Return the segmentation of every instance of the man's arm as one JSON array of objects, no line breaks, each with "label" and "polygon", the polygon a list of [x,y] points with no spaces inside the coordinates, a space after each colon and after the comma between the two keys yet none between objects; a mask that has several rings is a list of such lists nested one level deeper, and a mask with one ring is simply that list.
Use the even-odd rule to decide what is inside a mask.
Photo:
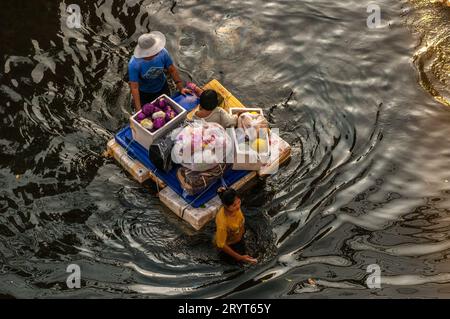
[{"label": "man's arm", "polygon": [[183,82],[180,77],[177,70],[173,64],[169,66],[168,71],[171,76],[175,82],[177,89],[180,93],[184,94],[188,93],[192,93],[193,92],[189,89],[184,88]]},{"label": "man's arm", "polygon": [[135,106],[136,113],[137,112],[141,110],[141,104],[139,92],[139,83],[137,82],[129,82],[131,92]]}]

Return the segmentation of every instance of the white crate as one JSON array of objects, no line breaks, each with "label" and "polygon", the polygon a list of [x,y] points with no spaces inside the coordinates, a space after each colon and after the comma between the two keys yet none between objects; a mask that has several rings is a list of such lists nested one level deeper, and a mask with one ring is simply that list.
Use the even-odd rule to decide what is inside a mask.
[{"label": "white crate", "polygon": [[175,126],[186,118],[187,114],[187,110],[177,103],[167,95],[163,94],[152,102],[152,103],[161,98],[165,98],[172,108],[177,111],[178,115],[174,118],[168,122],[162,127],[154,132],[151,132],[145,128],[135,119],[142,110],[130,117],[130,126],[132,133],[133,139],[141,145],[148,150],[152,144],[154,140],[155,140],[164,134],[172,130]]},{"label": "white crate", "polygon": [[[263,137],[266,141],[268,148],[267,152],[258,152],[254,150],[250,147],[246,150],[239,149],[239,143],[237,138],[236,129],[232,128],[231,132],[234,145],[235,154],[234,162],[232,168],[234,170],[260,170],[262,166],[268,162],[270,158],[270,141],[268,133]],[[232,115],[237,113],[241,111],[254,112],[258,112],[262,115],[264,115],[262,109],[258,108],[230,108],[229,111]]]}]

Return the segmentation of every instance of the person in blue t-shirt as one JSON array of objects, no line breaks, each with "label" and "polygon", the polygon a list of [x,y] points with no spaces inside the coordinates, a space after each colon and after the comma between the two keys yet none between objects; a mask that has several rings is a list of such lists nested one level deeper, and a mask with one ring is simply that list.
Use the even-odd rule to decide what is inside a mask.
[{"label": "person in blue t-shirt", "polygon": [[164,35],[158,31],[154,31],[149,33],[141,35],[138,40],[138,44],[135,49],[133,57],[129,60],[128,71],[129,82],[136,112],[140,110],[142,105],[151,102],[159,96],[163,94],[170,95],[170,91],[165,73],[166,70],[173,78],[177,87],[181,94],[193,93],[192,91],[184,87],[183,82],[180,77],[167,50],[165,49],[166,39]]}]

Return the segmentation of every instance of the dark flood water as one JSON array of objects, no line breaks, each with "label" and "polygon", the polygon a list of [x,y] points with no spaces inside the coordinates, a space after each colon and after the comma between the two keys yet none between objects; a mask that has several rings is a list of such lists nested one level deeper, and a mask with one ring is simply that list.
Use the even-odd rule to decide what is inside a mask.
[{"label": "dark flood water", "polygon": [[[450,8],[427,1],[380,0],[382,26],[370,30],[366,25],[368,0],[203,1],[75,0],[67,2],[18,0],[2,2],[0,16],[0,295],[19,297],[233,297],[280,298],[343,297],[450,297],[450,89]],[[215,77],[247,105],[263,107],[271,123],[292,146],[292,160],[276,175],[259,183],[242,197],[248,226],[246,238],[252,253],[261,261],[257,266],[242,266],[224,263],[210,243],[215,225],[209,224],[203,232],[195,232],[160,204],[154,188],[144,188],[130,178],[114,161],[103,156],[107,142],[128,120],[129,91],[124,79],[128,61],[140,33],[158,29],[167,35],[167,47],[186,80],[191,79],[202,85]],[[79,3],[83,20],[81,29],[69,29],[66,24],[66,4]],[[379,264],[382,276],[381,289],[369,289],[366,285],[369,264]],[[68,264],[81,266],[81,289],[69,289],[66,285]]]}]

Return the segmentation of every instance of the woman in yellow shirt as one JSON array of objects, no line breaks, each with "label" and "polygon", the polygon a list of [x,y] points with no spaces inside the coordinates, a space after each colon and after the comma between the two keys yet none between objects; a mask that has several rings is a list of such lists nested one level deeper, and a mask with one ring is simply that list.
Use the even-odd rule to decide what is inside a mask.
[{"label": "woman in yellow shirt", "polygon": [[216,216],[216,226],[215,245],[225,253],[232,257],[236,260],[254,264],[257,263],[258,260],[248,255],[240,255],[233,246],[241,241],[245,231],[244,225],[245,219],[241,209],[241,201],[234,189],[230,188],[226,189],[222,187],[218,189],[218,194],[224,206],[219,211]]}]

